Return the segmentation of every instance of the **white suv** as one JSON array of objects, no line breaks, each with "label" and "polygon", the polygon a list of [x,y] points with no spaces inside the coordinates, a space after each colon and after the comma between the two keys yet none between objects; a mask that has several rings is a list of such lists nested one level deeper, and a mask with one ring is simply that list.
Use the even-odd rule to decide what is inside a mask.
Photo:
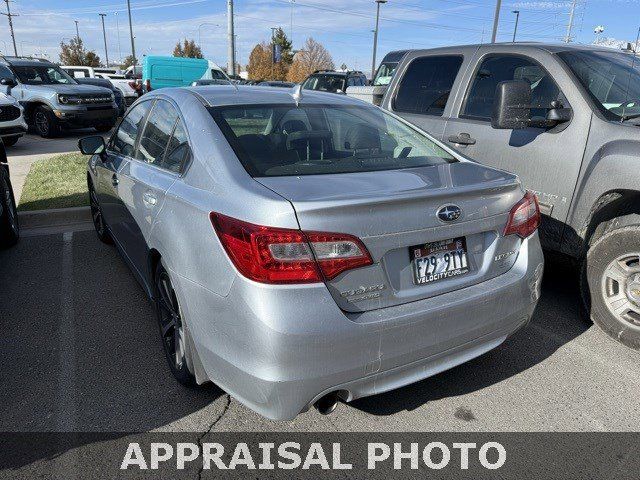
[{"label": "white suv", "polygon": [[27,132],[27,125],[24,116],[24,111],[22,107],[15,98],[5,93],[0,92],[0,136],[5,146],[11,146],[15,144],[21,136]]}]

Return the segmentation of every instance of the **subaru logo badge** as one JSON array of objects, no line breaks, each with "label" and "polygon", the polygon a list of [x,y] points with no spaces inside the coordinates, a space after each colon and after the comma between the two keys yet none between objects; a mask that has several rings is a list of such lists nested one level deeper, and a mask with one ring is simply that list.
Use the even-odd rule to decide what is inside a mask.
[{"label": "subaru logo badge", "polygon": [[437,215],[440,220],[445,222],[449,222],[454,221],[460,218],[462,212],[461,208],[455,205],[447,205],[442,207],[438,210]]}]

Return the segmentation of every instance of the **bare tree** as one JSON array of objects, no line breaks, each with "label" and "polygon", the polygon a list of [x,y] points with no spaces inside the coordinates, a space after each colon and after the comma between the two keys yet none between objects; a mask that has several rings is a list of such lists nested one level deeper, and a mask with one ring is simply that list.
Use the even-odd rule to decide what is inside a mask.
[{"label": "bare tree", "polygon": [[303,51],[298,52],[295,56],[291,67],[289,71],[287,79],[293,82],[299,82],[303,80],[315,70],[330,69],[335,69],[333,60],[329,52],[319,43],[310,37],[306,40]]}]

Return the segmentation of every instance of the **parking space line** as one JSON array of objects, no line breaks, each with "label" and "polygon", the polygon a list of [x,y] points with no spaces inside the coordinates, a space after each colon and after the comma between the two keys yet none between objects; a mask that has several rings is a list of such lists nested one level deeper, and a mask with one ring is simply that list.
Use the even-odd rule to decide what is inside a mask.
[{"label": "parking space line", "polygon": [[73,295],[73,232],[64,232],[63,237],[61,280],[61,298],[60,323],[58,332],[59,340],[58,400],[56,403],[58,407],[58,431],[75,431],[77,424],[76,402],[77,398],[75,377],[76,373],[75,326]]}]

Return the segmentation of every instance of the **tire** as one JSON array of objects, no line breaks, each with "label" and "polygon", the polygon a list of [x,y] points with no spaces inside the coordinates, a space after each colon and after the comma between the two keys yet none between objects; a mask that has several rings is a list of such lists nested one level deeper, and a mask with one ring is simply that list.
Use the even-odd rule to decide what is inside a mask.
[{"label": "tire", "polygon": [[100,125],[102,126],[98,126],[94,127],[97,132],[101,133],[105,133],[110,131],[113,127],[114,126],[106,125]]},{"label": "tire", "polygon": [[180,307],[168,273],[160,260],[154,275],[155,299],[156,314],[162,343],[166,358],[172,373],[176,380],[183,385],[189,387],[196,386],[195,378],[190,371],[187,363],[188,353],[188,343]]},{"label": "tire", "polygon": [[43,106],[39,106],[35,111],[33,115],[33,120],[35,132],[43,138],[52,138],[58,135],[61,129],[58,121],[51,111],[51,110]]},{"label": "tire", "polygon": [[0,248],[7,248],[17,244],[19,237],[19,221],[13,192],[7,169],[0,165],[0,202],[2,202],[2,213],[0,216]]},{"label": "tire", "polygon": [[583,265],[583,295],[588,293],[585,303],[590,315],[591,320],[616,341],[636,350],[640,350],[640,225],[625,225],[626,222],[613,221],[615,228],[610,229],[591,245]]},{"label": "tire", "polygon": [[11,146],[15,145],[18,141],[20,137],[19,135],[13,135],[15,136],[5,137],[3,138],[3,142],[5,146]]},{"label": "tire", "polygon": [[92,219],[96,233],[100,241],[111,246],[113,244],[113,240],[108,229],[94,188],[91,182],[88,182],[89,197]]}]

